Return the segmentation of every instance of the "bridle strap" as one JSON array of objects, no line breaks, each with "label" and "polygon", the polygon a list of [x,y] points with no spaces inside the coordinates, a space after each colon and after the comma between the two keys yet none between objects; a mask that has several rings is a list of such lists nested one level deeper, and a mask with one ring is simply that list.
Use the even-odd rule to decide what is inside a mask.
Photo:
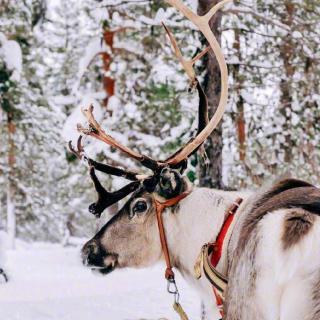
[{"label": "bridle strap", "polygon": [[168,283],[167,288],[167,292],[174,295],[174,302],[173,307],[174,311],[178,314],[181,320],[188,320],[188,317],[184,310],[179,302],[180,295],[175,280],[175,275],[172,269],[172,266],[165,232],[164,227],[162,214],[166,208],[171,207],[177,204],[191,193],[191,190],[184,192],[179,195],[178,196],[162,202],[158,200],[153,196],[154,205],[155,205],[157,219],[160,239],[162,250],[165,258],[166,266],[165,277]]},{"label": "bridle strap", "polygon": [[167,242],[166,234],[165,233],[162,214],[166,208],[171,207],[177,204],[191,193],[191,191],[187,191],[182,193],[176,197],[170,199],[163,202],[161,202],[154,197],[153,199],[155,206],[159,232],[160,240],[166,264],[165,278],[168,280],[172,280],[175,276],[173,271],[168,247]]}]

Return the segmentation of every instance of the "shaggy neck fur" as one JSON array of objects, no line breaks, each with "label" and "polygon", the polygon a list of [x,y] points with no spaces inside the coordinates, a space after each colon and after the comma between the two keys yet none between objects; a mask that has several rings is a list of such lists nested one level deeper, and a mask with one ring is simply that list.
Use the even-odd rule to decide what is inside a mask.
[{"label": "shaggy neck fur", "polygon": [[[164,221],[169,250],[173,266],[178,269],[187,281],[198,291],[205,306],[208,319],[214,319],[215,316],[220,316],[216,307],[212,289],[210,284],[204,275],[198,281],[194,275],[194,264],[204,243],[215,241],[225,219],[226,211],[239,195],[237,192],[226,192],[204,188],[195,188],[188,197],[182,200],[177,207],[166,211],[164,215]],[[226,273],[226,252],[223,252],[223,256],[217,267],[219,271]]]}]

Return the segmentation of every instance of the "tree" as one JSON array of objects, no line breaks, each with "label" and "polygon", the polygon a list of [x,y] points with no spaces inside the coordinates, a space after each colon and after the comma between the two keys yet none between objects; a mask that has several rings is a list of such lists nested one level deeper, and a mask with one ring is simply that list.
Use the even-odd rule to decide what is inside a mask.
[{"label": "tree", "polygon": [[[223,188],[222,173],[222,151],[223,147],[222,128],[222,123],[221,121],[217,128],[213,132],[208,139],[205,146],[208,159],[208,161],[204,162],[200,165],[200,186],[222,189]],[[205,56],[202,68],[201,68],[204,74],[203,85],[204,91],[208,98],[209,115],[212,116],[215,112],[218,106],[220,95],[220,91],[221,87],[220,82],[220,70],[216,58],[209,54]],[[210,27],[219,43],[221,43],[221,22],[222,16],[221,12],[217,12],[210,21]],[[215,0],[199,0],[198,5],[198,14],[203,15],[219,1]],[[206,41],[202,39],[202,44]]]},{"label": "tree", "polygon": [[[317,58],[318,32],[316,27],[318,23],[319,7],[314,1],[276,1],[272,2],[258,1],[253,1],[248,4],[236,4],[227,12],[235,14],[227,17],[227,32],[239,33],[240,39],[240,50],[241,62],[237,57],[236,53],[230,49],[232,44],[228,46],[230,66],[235,69],[236,64],[240,64],[240,78],[233,71],[231,75],[233,83],[231,89],[231,117],[235,111],[239,112],[233,101],[239,101],[239,95],[236,91],[241,88],[245,118],[246,140],[246,157],[243,161],[235,155],[233,165],[229,167],[230,177],[229,184],[234,186],[256,184],[260,184],[267,179],[284,174],[290,173],[297,177],[316,182],[318,174],[315,165],[319,158],[319,153],[316,145],[318,140],[316,132],[318,131],[317,118],[319,113],[315,99],[319,90],[317,82],[320,70],[313,64]],[[226,132],[229,136],[228,147],[233,151],[236,143],[231,132]],[[234,118],[240,116],[236,112]]]},{"label": "tree", "polygon": [[7,144],[6,154],[7,154],[6,171],[4,168],[0,171],[6,172],[7,180],[6,184],[7,220],[7,228],[9,239],[9,246],[14,249],[15,243],[16,228],[15,195],[16,191],[15,176],[16,155],[15,140],[16,127],[15,122],[19,116],[20,112],[16,105],[19,94],[17,88],[17,82],[19,81],[21,72],[21,50],[19,44],[13,40],[8,40],[4,34],[0,34],[0,75],[1,79],[0,94],[1,92],[0,101],[1,110],[5,115],[4,117],[6,122]]},{"label": "tree", "polygon": [[[1,35],[2,44],[1,75],[3,81],[1,87],[1,107],[8,117],[3,117],[1,121],[7,121],[8,125],[1,127],[7,138],[8,143],[3,146],[1,152],[1,171],[5,173],[9,182],[8,184],[1,180],[1,190],[7,190],[6,200],[1,194],[1,200],[5,202],[8,208],[7,229],[11,239],[12,247],[16,230],[19,237],[36,238],[46,240],[58,240],[62,234],[56,231],[61,229],[60,225],[64,212],[63,203],[59,206],[59,197],[54,196],[59,193],[61,184],[57,184],[67,165],[66,158],[62,158],[65,153],[60,134],[64,118],[48,99],[45,93],[45,87],[42,81],[46,65],[43,61],[42,49],[40,45],[42,41],[40,24],[43,20],[40,15],[46,13],[38,10],[41,5],[42,1],[22,2],[8,3],[2,21],[5,26]],[[10,54],[6,56],[6,47],[10,44]],[[12,46],[15,43],[15,51]],[[17,223],[15,228],[15,219]]]}]

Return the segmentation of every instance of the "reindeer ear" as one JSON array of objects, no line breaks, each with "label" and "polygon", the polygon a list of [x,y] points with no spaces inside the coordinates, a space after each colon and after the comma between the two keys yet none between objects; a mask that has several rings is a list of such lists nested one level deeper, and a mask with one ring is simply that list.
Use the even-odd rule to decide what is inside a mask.
[{"label": "reindeer ear", "polygon": [[179,170],[169,168],[165,168],[161,171],[158,184],[156,188],[156,192],[161,196],[167,199],[169,199],[177,196],[183,192],[185,187],[185,182],[179,171]]}]

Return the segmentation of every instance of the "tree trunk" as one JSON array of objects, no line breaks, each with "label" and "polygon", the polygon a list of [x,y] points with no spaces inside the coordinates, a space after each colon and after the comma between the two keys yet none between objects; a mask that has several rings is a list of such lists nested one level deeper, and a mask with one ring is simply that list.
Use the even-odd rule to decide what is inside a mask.
[{"label": "tree trunk", "polygon": [[235,33],[235,39],[233,47],[235,51],[239,63],[233,65],[234,81],[235,81],[237,97],[236,106],[236,121],[238,137],[238,142],[239,160],[244,163],[246,156],[246,134],[245,129],[244,106],[244,100],[241,91],[243,87],[243,80],[241,76],[240,69],[240,65],[242,58],[241,59],[240,34],[240,30],[236,28]]},{"label": "tree trunk", "polygon": [[[281,92],[280,101],[280,111],[283,116],[285,120],[283,127],[284,142],[282,145],[282,149],[284,152],[284,160],[287,164],[292,162],[292,151],[293,143],[291,135],[291,119],[292,99],[291,84],[292,78],[295,72],[293,63],[294,55],[294,44],[293,39],[291,33],[287,33],[289,34],[283,38],[282,43],[280,47],[280,55],[283,61],[285,73],[281,80],[280,87]],[[295,10],[294,5],[291,1],[285,1],[284,5],[286,10],[281,19],[282,23],[287,25],[292,30],[294,11]]]},{"label": "tree trunk", "polygon": [[[207,140],[205,147],[209,162],[200,164],[200,186],[223,189],[222,174],[222,150],[223,146],[222,133],[222,121]],[[202,67],[205,73],[203,84],[204,91],[208,98],[209,112],[210,117],[213,115],[217,108],[220,99],[221,85],[220,68],[213,54],[207,54],[203,59],[203,63]],[[212,18],[210,22],[210,26],[220,44],[221,34],[220,28],[222,14],[219,10]],[[215,0],[199,0],[198,5],[198,14],[203,15],[219,1]],[[202,39],[202,43],[206,43],[206,39]]]},{"label": "tree trunk", "polygon": [[8,166],[9,168],[7,186],[7,229],[9,244],[8,244],[11,249],[14,249],[15,245],[16,229],[15,202],[15,188],[13,179],[15,160],[15,148],[14,143],[13,136],[15,132],[15,127],[12,115],[9,111],[7,119],[8,137]]},{"label": "tree trunk", "polygon": [[[234,40],[233,47],[238,63],[234,63],[230,65],[230,72],[233,76],[236,96],[236,100],[235,104],[236,106],[236,110],[235,114],[232,118],[235,124],[237,130],[238,146],[238,151],[239,161],[242,168],[249,176],[252,172],[248,172],[248,169],[245,163],[246,157],[246,126],[244,108],[244,99],[242,94],[242,90],[244,85],[244,80],[242,75],[244,72],[240,66],[241,66],[242,57],[241,52],[241,29],[236,28],[234,32]],[[245,178],[241,177],[243,178],[238,178],[240,188],[245,187]]]}]

